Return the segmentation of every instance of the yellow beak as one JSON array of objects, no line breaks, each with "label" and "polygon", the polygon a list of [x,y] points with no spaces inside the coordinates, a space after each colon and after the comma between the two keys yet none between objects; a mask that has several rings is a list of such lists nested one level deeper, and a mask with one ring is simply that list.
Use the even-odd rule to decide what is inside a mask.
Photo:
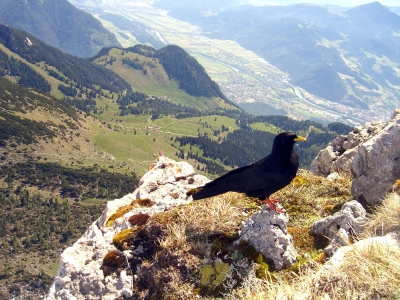
[{"label": "yellow beak", "polygon": [[306,138],[299,136],[298,136],[293,140],[297,142],[298,141],[306,141]]}]

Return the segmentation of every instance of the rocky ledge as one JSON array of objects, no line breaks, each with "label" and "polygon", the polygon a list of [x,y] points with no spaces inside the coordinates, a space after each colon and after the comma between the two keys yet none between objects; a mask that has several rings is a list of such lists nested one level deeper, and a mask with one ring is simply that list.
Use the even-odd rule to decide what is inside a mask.
[{"label": "rocky ledge", "polygon": [[[165,229],[160,226],[154,226],[147,228],[143,225],[153,216],[181,205],[190,203],[192,199],[186,195],[187,190],[200,186],[209,181],[205,176],[195,174],[192,166],[185,162],[176,162],[162,155],[150,167],[149,171],[142,177],[136,190],[120,199],[109,201],[102,215],[88,229],[80,239],[62,253],[57,274],[53,284],[46,299],[115,299],[119,297],[128,298],[133,297],[133,285],[142,279],[146,268],[141,266],[143,261],[154,258],[156,251],[154,246]],[[277,214],[263,206],[260,211],[245,221],[241,232],[236,243],[237,245],[245,243],[252,247],[272,263],[272,267],[278,270],[291,266],[295,263],[297,254],[293,244],[293,239],[287,232],[288,215],[282,214]],[[180,268],[185,269],[187,273],[200,266],[187,266],[180,262]],[[230,267],[225,263],[216,264],[212,268],[222,267]],[[204,278],[208,265],[199,270]]]},{"label": "rocky ledge", "polygon": [[[135,254],[128,250],[122,252],[115,247],[116,236],[133,227],[129,220],[134,216],[143,216],[142,220],[155,214],[189,202],[185,193],[188,188],[193,188],[203,184],[209,180],[205,176],[196,175],[191,166],[184,162],[176,162],[164,157],[160,157],[150,166],[150,170],[140,180],[139,187],[131,194],[127,195],[120,199],[109,201],[103,213],[88,229],[80,239],[62,253],[57,274],[49,293],[47,299],[83,299],[100,297],[102,299],[112,299],[122,296],[128,297],[132,296],[133,277],[127,273],[127,258],[137,254],[140,258],[140,249],[136,249]],[[120,263],[120,269],[117,276],[107,276],[107,271],[103,266],[104,259],[108,253],[113,253],[123,259]]]}]

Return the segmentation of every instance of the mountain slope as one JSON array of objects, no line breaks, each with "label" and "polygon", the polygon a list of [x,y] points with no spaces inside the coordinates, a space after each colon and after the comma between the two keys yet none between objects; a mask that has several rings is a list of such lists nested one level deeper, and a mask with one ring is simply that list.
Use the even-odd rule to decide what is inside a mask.
[{"label": "mountain slope", "polygon": [[167,46],[157,50],[151,47],[142,45],[136,45],[136,46],[124,49],[105,49],[93,58],[93,63],[105,66],[116,73],[129,82],[134,90],[149,95],[161,97],[183,105],[205,110],[222,109],[236,109],[238,108],[225,98],[219,87],[208,75],[200,64],[192,57],[181,48],[174,46]]},{"label": "mountain slope", "polygon": [[98,52],[101,48],[108,46],[120,46],[114,35],[104,28],[100,22],[88,13],[78,9],[66,0],[50,1],[52,0],[31,0],[27,1],[21,0],[0,0],[0,21],[14,27],[28,32],[50,45],[58,48],[67,53],[81,57],[87,57],[92,56]]},{"label": "mountain slope", "polygon": [[[0,273],[0,284],[16,296],[27,288],[31,297],[37,299],[46,292],[57,265],[57,257],[66,246],[70,244],[85,231],[87,226],[101,213],[104,198],[116,198],[130,192],[137,186],[138,180],[135,174],[125,165],[114,169],[114,162],[94,142],[95,131],[102,127],[100,122],[50,96],[12,83],[0,76],[0,208],[2,212],[0,219],[0,260],[5,263]],[[0,291],[0,298],[10,298],[3,294],[6,290]]]},{"label": "mountain slope", "polygon": [[130,89],[130,86],[121,77],[105,68],[92,64],[86,59],[76,57],[66,54],[55,48],[44,43],[30,34],[21,31],[0,23],[0,42],[9,50],[33,65],[45,62],[45,65],[55,67],[63,75],[76,84],[90,88],[96,85],[114,92]]}]

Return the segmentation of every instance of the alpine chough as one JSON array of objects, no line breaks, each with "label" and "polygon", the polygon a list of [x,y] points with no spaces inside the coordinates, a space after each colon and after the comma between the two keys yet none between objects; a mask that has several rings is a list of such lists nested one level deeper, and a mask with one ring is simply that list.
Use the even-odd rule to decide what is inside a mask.
[{"label": "alpine chough", "polygon": [[230,191],[244,193],[248,196],[260,199],[272,209],[279,213],[285,211],[275,206],[274,202],[280,201],[277,199],[269,199],[270,195],[288,185],[295,176],[299,165],[298,155],[293,148],[296,141],[305,141],[306,139],[291,132],[284,132],[277,135],[274,139],[271,153],[262,159],[252,164],[229,171],[228,173],[200,187],[188,191],[186,195],[192,195],[194,200],[197,200],[218,195]]}]

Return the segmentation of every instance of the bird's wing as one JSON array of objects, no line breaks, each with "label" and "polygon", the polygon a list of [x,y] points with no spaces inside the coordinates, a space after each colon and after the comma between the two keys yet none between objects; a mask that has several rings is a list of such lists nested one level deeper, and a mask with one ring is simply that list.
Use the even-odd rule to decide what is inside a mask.
[{"label": "bird's wing", "polygon": [[228,190],[232,190],[232,188],[243,186],[243,177],[251,167],[251,165],[241,167],[230,171],[224,175],[205,185],[207,187],[212,187],[223,186]]},{"label": "bird's wing", "polygon": [[193,199],[198,200],[196,199],[201,199],[214,196],[230,191],[245,192],[245,186],[246,182],[242,181],[245,176],[244,174],[250,167],[250,165],[246,166],[232,170],[224,175],[206,184],[202,187],[198,188],[198,189],[193,195]]},{"label": "bird's wing", "polygon": [[245,187],[246,191],[250,191],[255,190],[272,188],[277,185],[285,181],[288,177],[288,173],[284,171],[280,171],[276,170],[272,171],[267,171],[251,170],[251,173],[247,174],[250,176],[246,179],[246,183]]},{"label": "bird's wing", "polygon": [[287,168],[282,168],[280,164],[279,160],[274,157],[269,156],[264,159],[254,164],[251,169],[248,170],[245,179],[246,183],[245,188],[248,194],[251,195],[254,193],[257,194],[263,190],[268,196],[280,188],[283,183],[287,184],[286,182],[290,176],[288,172]]}]

